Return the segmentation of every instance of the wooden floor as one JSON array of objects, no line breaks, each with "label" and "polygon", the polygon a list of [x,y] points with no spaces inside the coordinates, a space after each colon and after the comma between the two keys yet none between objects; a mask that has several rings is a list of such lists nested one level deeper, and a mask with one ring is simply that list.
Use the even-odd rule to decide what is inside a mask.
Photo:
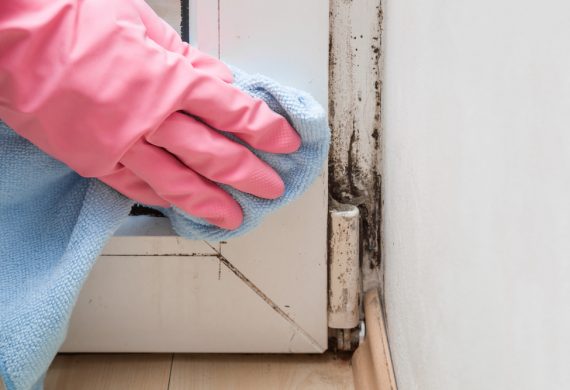
[{"label": "wooden floor", "polygon": [[268,355],[212,354],[62,354],[57,356],[49,370],[46,380],[45,390],[152,390],[227,389],[246,390],[335,389],[349,390],[354,388],[351,365],[349,357],[339,357],[329,352],[322,355]]}]

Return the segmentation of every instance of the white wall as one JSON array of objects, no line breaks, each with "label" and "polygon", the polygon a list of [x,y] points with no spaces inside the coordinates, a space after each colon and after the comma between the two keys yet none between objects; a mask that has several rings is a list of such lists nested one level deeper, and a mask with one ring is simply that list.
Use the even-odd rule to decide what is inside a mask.
[{"label": "white wall", "polygon": [[387,0],[385,4],[385,82],[383,90],[384,158],[383,172],[385,285],[389,336],[400,390],[570,389],[570,2],[559,0],[534,1],[526,0]]}]

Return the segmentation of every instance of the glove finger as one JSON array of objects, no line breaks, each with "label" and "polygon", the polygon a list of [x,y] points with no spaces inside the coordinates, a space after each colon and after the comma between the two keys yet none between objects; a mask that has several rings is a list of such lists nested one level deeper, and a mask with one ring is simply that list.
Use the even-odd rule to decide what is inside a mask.
[{"label": "glove finger", "polygon": [[125,167],[123,167],[119,170],[109,175],[98,177],[98,179],[113,188],[127,197],[145,205],[153,206],[170,207],[170,203],[163,199],[146,183]]},{"label": "glove finger", "polygon": [[228,83],[233,82],[233,74],[229,68],[221,61],[194,48],[182,40],[179,35],[168,23],[155,13],[155,12],[144,0],[135,0],[134,4],[141,19],[146,28],[147,36],[152,40],[165,49],[182,55],[188,60],[195,69],[198,69],[210,75],[218,78]]},{"label": "glove finger", "polygon": [[242,223],[243,215],[240,206],[230,195],[215,184],[205,179],[187,167],[175,157],[163,149],[150,144],[144,140],[140,140],[132,146],[120,161],[135,174],[150,185],[159,196],[189,214],[203,219],[213,224],[226,229],[235,229]]},{"label": "glove finger", "polygon": [[148,142],[166,149],[197,173],[213,181],[229,185],[239,190],[262,198],[273,199],[277,198],[283,194],[285,186],[279,175],[269,165],[258,158],[244,146],[231,140],[197,120],[181,113],[174,113],[164,121],[159,129],[146,138]]},{"label": "glove finger", "polygon": [[264,151],[274,153],[291,153],[297,150],[301,144],[301,140],[298,134],[290,125],[285,118],[272,111],[263,100],[254,98],[233,86],[199,71],[195,71],[192,75],[181,110],[199,118],[208,125],[216,129],[233,133],[238,137],[255,148]]}]

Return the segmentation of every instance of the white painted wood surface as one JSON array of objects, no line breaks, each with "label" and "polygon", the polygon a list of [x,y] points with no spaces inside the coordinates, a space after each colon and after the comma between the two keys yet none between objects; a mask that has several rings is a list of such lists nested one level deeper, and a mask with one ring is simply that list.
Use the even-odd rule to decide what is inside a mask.
[{"label": "white painted wood surface", "polygon": [[[248,235],[222,243],[184,240],[174,235],[162,218],[133,217],[107,245],[82,292],[73,314],[68,336],[61,351],[137,352],[323,352],[327,346],[327,180],[325,171],[313,187],[299,200],[268,217],[258,229]],[[303,1],[221,0],[219,11],[213,12],[211,0],[195,0],[190,8],[199,11],[189,19],[200,21],[190,31],[200,48],[250,72],[259,72],[313,93],[324,106],[327,102],[328,32],[328,1],[315,0],[308,4]]]}]

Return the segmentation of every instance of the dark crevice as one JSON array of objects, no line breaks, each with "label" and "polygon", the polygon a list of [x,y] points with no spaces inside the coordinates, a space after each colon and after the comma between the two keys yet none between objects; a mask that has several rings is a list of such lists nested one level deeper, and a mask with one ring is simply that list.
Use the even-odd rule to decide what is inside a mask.
[{"label": "dark crevice", "polygon": [[141,215],[157,217],[164,217],[166,216],[159,211],[146,206],[144,206],[140,204],[135,204],[132,208],[129,215],[132,216],[141,216]]},{"label": "dark crevice", "polygon": [[189,42],[189,26],[189,0],[182,0],[180,1],[181,11],[181,19],[180,34],[183,41],[188,42]]}]

